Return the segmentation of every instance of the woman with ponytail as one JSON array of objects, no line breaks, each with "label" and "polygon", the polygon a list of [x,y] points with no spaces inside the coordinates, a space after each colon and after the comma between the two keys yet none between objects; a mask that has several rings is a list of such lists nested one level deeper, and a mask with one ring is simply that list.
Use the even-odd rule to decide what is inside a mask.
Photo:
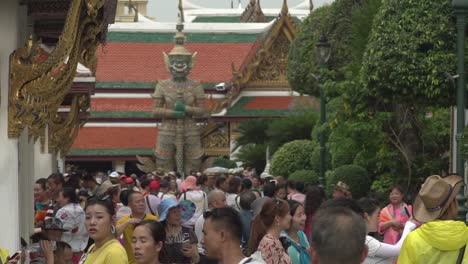
[{"label": "woman with ponytail", "polygon": [[264,203],[260,212],[254,219],[252,223],[249,244],[249,254],[251,254],[258,250],[266,263],[273,264],[291,264],[291,260],[281,242],[280,237],[281,231],[289,229],[291,220],[291,216],[289,212],[289,207],[286,201],[278,199],[267,199]]}]

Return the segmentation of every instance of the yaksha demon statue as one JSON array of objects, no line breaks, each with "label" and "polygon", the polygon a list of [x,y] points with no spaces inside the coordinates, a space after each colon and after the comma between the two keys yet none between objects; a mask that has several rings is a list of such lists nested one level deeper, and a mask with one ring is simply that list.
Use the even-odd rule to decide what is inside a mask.
[{"label": "yaksha demon statue", "polygon": [[204,153],[201,142],[201,136],[200,128],[197,124],[194,118],[200,118],[208,116],[205,107],[205,97],[203,88],[199,82],[187,78],[194,64],[196,53],[192,55],[184,46],[185,38],[183,32],[183,19],[177,26],[178,31],[175,36],[175,46],[169,54],[164,53],[164,58],[166,66],[172,77],[171,79],[159,81],[152,96],[154,103],[153,116],[162,119],[162,123],[159,127],[158,137],[155,151],[156,165],[166,171],[171,171],[175,168],[180,173],[184,175],[188,174],[190,170],[199,170],[201,165],[201,160]]}]

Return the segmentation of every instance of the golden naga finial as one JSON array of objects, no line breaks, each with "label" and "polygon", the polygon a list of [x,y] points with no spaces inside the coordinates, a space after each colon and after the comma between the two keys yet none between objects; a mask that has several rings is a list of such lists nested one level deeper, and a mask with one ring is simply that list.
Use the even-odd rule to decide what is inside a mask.
[{"label": "golden naga finial", "polygon": [[288,3],[287,5],[287,0],[283,0],[283,4],[281,12],[281,14],[286,16],[289,12]]},{"label": "golden naga finial", "polygon": [[185,20],[183,6],[183,1],[181,0],[179,0],[179,4],[178,6],[180,19],[180,23],[185,23]]}]

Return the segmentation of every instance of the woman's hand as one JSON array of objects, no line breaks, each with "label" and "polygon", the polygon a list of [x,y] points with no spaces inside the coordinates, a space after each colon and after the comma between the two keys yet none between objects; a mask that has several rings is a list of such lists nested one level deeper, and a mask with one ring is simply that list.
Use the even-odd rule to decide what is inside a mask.
[{"label": "woman's hand", "polygon": [[198,250],[196,244],[191,244],[191,246],[189,247],[182,247],[182,252],[184,256],[191,258],[192,262],[196,263],[199,261],[199,257]]},{"label": "woman's hand", "polygon": [[399,221],[400,220],[393,220],[392,223],[392,228],[398,231],[399,230],[404,228],[404,224]]},{"label": "woman's hand", "polygon": [[52,245],[52,242],[47,240],[41,240],[40,243],[40,245],[42,249],[47,263],[53,263],[54,257]]},{"label": "woman's hand", "polygon": [[21,257],[22,254],[23,256],[23,252],[20,254],[19,254],[15,257],[11,259],[8,259],[6,263],[9,264],[13,264],[20,263],[20,257],[21,259],[21,263],[24,263],[24,258]]}]

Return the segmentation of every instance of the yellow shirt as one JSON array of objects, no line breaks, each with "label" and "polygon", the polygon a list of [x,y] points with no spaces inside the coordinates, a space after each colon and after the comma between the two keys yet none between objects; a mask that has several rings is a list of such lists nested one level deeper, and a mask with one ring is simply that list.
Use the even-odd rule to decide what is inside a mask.
[{"label": "yellow shirt", "polygon": [[[125,249],[127,253],[128,259],[130,264],[134,264],[136,263],[134,257],[134,255],[131,242],[132,242],[132,236],[135,226],[134,224],[130,224],[124,229],[123,234],[124,239],[125,243]],[[152,220],[157,221],[159,217],[149,214],[145,214],[145,217],[141,220]],[[125,216],[117,222],[117,226],[123,224],[131,218],[131,216]]]},{"label": "yellow shirt", "polygon": [[89,248],[88,252],[92,252],[87,254],[87,256],[83,256],[83,258],[86,257],[86,258],[83,264],[128,264],[127,254],[119,241],[115,239],[113,239],[105,243],[102,247],[93,252],[95,246],[94,244]]}]

